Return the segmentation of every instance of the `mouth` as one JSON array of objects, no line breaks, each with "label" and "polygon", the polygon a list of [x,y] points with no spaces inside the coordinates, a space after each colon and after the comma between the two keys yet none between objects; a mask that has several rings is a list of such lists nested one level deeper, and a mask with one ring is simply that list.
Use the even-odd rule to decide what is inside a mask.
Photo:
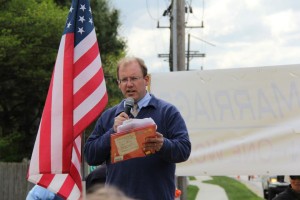
[{"label": "mouth", "polygon": [[127,91],[125,96],[128,97],[132,97],[132,99],[135,95],[135,92],[131,91],[129,92]]},{"label": "mouth", "polygon": [[134,90],[127,90],[126,93],[128,96],[132,96],[137,92]]}]

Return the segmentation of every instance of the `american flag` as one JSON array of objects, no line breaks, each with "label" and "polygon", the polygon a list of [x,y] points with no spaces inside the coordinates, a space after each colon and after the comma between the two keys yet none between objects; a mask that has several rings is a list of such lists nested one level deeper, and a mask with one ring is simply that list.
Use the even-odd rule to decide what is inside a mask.
[{"label": "american flag", "polygon": [[42,186],[55,193],[67,199],[80,199],[82,191],[81,162],[81,134],[86,127],[103,111],[107,103],[107,93],[97,40],[90,5],[88,0],[73,0],[61,40],[55,65],[37,136],[33,151],[27,178],[29,181]]}]

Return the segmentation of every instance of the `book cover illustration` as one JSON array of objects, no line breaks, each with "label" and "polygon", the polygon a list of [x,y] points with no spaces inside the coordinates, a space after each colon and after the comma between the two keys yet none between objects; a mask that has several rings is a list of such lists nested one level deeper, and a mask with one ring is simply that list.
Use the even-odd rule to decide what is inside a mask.
[{"label": "book cover illustration", "polygon": [[143,125],[138,127],[132,128],[122,132],[115,133],[111,135],[111,163],[114,163],[134,158],[141,157],[151,154],[151,152],[144,152],[143,147],[146,138],[151,137],[155,137],[156,135],[156,125],[155,123],[153,124]]}]

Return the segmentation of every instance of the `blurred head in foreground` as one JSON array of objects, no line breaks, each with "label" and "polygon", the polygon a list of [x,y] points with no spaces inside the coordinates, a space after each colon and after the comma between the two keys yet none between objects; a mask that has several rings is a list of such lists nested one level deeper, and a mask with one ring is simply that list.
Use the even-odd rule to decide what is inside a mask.
[{"label": "blurred head in foreground", "polygon": [[87,193],[86,199],[89,200],[97,200],[101,199],[108,200],[134,200],[130,198],[129,198],[121,191],[114,187],[100,187],[99,185],[94,187]]},{"label": "blurred head in foreground", "polygon": [[300,176],[298,175],[292,175],[290,176],[290,180],[291,186],[292,188],[295,192],[300,193]]}]

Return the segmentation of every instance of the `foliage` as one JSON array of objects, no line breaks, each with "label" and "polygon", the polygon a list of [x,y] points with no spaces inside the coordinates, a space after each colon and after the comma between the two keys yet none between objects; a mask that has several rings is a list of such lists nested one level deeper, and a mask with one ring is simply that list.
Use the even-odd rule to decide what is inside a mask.
[{"label": "foliage", "polygon": [[107,108],[118,103],[122,97],[122,95],[117,85],[116,74],[116,65],[118,61],[121,57],[125,56],[124,50],[126,46],[124,41],[118,38],[117,33],[118,27],[120,26],[119,17],[119,11],[112,9],[111,11],[109,8],[107,2],[102,0],[91,1],[91,5],[93,12],[93,17],[100,49],[101,53],[101,58],[103,65],[104,73],[108,91],[109,98],[109,102]]},{"label": "foliage", "polygon": [[54,0],[54,1],[57,5],[64,6],[70,6],[72,0]]},{"label": "foliage", "polygon": [[0,150],[0,159],[6,161],[18,161],[24,157],[28,157],[32,149],[33,142],[37,131],[38,118],[41,114],[51,74],[61,33],[56,30],[61,30],[64,25],[64,19],[67,12],[59,8],[49,1],[45,1],[38,3],[33,0],[22,1],[20,0],[11,0],[2,7],[0,21],[1,25],[0,46],[0,60],[1,66],[0,83],[0,128],[1,143]]},{"label": "foliage", "polygon": [[[47,92],[61,37],[70,5],[66,6],[66,1],[55,1],[60,3],[59,5],[55,4],[53,0],[9,0],[2,4],[0,8],[1,13],[0,18],[1,29],[0,34],[0,140],[0,161],[19,161],[25,158],[30,158]],[[117,29],[119,25],[118,19],[119,15],[117,10],[109,10],[105,0],[96,0],[92,2],[94,19],[98,34],[98,40],[101,51],[101,56],[109,94],[110,105],[118,101],[121,96],[114,79],[116,71],[116,62],[124,53],[125,43],[119,38],[117,38]]]}]

